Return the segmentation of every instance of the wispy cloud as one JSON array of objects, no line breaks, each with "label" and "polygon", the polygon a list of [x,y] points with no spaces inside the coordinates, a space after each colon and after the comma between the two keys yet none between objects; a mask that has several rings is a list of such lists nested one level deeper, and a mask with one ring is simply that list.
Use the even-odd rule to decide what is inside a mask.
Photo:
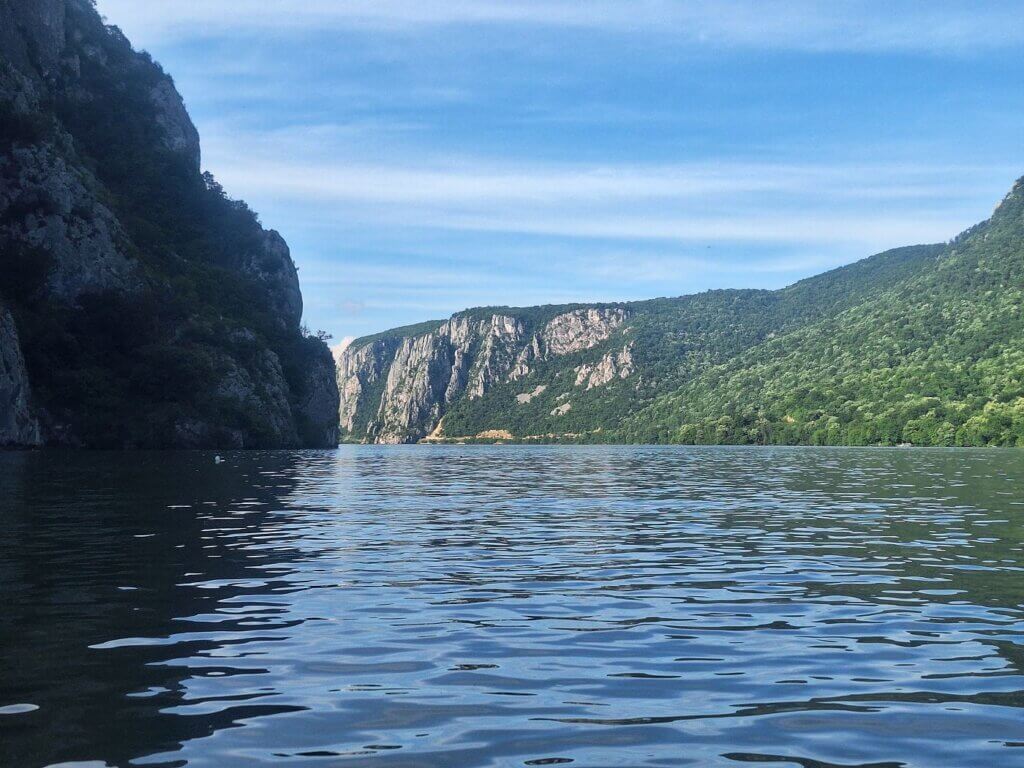
[{"label": "wispy cloud", "polygon": [[415,29],[461,26],[501,25],[590,30],[618,34],[657,34],[671,37],[678,43],[781,49],[866,51],[881,50],[964,50],[1024,43],[1024,20],[1017,2],[962,3],[951,0],[833,0],[827,3],[803,0],[551,0],[247,0],[100,0],[99,9],[144,41],[207,34],[234,34],[247,31],[282,33],[359,29],[404,32]]},{"label": "wispy cloud", "polygon": [[204,162],[234,195],[245,199],[288,238],[301,267],[308,324],[355,336],[476,305],[631,299],[722,287],[774,287],[888,247],[944,239],[982,218],[1020,170],[1019,118],[1024,16],[1015,0],[402,0],[98,0],[99,9],[172,71],[203,134]]},{"label": "wispy cloud", "polygon": [[976,178],[979,187],[992,178],[993,168],[943,165],[739,162],[733,161],[651,164],[585,164],[452,156],[411,159],[396,155],[375,163],[356,159],[322,127],[251,136],[234,132],[209,142],[211,163],[229,191],[275,204],[301,206],[314,217],[352,224],[360,222],[385,231],[415,228],[592,239],[723,242],[856,243],[867,250],[909,243],[948,239],[973,220],[958,206]]}]

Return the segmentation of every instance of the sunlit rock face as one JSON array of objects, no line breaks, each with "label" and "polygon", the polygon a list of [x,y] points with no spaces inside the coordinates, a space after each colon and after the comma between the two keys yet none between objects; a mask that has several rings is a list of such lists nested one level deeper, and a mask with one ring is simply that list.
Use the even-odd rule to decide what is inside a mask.
[{"label": "sunlit rock face", "polygon": [[609,352],[605,355],[595,364],[584,364],[576,368],[576,386],[583,386],[588,390],[606,385],[616,379],[625,379],[632,375],[635,371],[632,345],[627,345],[618,352]]},{"label": "sunlit rock face", "polygon": [[[338,360],[338,384],[341,395],[340,424],[348,439],[387,444],[414,442],[435,433],[447,409],[459,399],[480,400],[498,386],[529,377],[540,363],[588,350],[607,340],[628,318],[625,309],[589,308],[557,314],[533,330],[526,320],[511,313],[459,313],[429,332],[405,338],[374,339],[363,345],[357,340],[341,353]],[[535,396],[543,394],[547,387],[540,387]],[[532,397],[517,401],[528,404]]]},{"label": "sunlit rock face", "polygon": [[541,334],[541,341],[551,355],[564,355],[591,348],[605,340],[625,321],[626,314],[624,309],[583,309],[559,315],[549,322]]}]

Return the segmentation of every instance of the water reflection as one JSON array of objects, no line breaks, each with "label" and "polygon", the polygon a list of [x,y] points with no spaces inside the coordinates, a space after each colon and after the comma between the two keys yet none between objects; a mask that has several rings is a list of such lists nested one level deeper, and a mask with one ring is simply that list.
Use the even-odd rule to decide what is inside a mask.
[{"label": "water reflection", "polygon": [[[299,457],[282,454],[235,457],[230,466],[215,466],[210,456],[199,454],[30,454],[0,455],[0,472],[5,490],[0,575],[4,588],[4,609],[0,614],[0,703],[25,702],[40,708],[30,717],[0,717],[0,765],[28,766],[75,759],[102,758],[114,765],[212,733],[244,715],[286,711],[247,696],[234,707],[203,718],[178,718],[166,705],[187,699],[194,681],[231,670],[212,667],[207,659],[250,638],[254,621],[269,630],[281,627],[273,607],[234,617],[224,606],[247,592],[247,583],[255,577],[268,586],[300,554],[282,541],[263,552],[252,550],[251,541],[265,537],[270,527],[267,515],[293,487]],[[215,632],[204,632],[206,611],[217,614]],[[119,647],[126,652],[100,652]]]},{"label": "water reflection", "polygon": [[722,766],[752,762],[807,766],[1024,766],[1024,474],[1024,455],[1011,452],[609,448],[414,448],[237,454],[216,465],[211,454],[0,454],[3,609],[0,613],[0,765],[25,766],[92,760],[111,765],[507,766],[528,764]]}]

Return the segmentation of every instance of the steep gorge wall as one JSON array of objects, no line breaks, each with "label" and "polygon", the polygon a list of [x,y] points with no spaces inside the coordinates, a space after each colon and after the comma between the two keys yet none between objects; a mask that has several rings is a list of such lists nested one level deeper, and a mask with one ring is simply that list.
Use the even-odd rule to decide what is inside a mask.
[{"label": "steep gorge wall", "polygon": [[171,78],[146,55],[135,52],[117,28],[105,27],[89,0],[0,0],[0,299],[7,308],[2,345],[5,375],[24,384],[0,386],[0,399],[17,390],[20,435],[6,422],[3,443],[173,447],[265,447],[337,444],[337,392],[333,365],[326,346],[301,334],[302,299],[297,272],[287,245],[277,232],[264,230],[245,204],[230,199],[210,175],[202,175],[199,135]]},{"label": "steep gorge wall", "polygon": [[5,308],[0,307],[0,446],[18,446],[33,447],[41,444],[41,435],[38,423],[30,409],[30,387],[17,333],[13,318]]},{"label": "steep gorge wall", "polygon": [[341,397],[340,417],[342,429],[350,439],[387,444],[414,442],[434,433],[449,407],[459,399],[482,399],[495,385],[526,378],[538,363],[590,349],[607,340],[625,321],[628,313],[622,308],[588,308],[559,313],[534,331],[523,318],[501,312],[481,316],[477,313],[456,314],[435,331],[404,338],[379,339],[365,344],[355,343],[343,352],[338,362],[338,380]]},{"label": "steep gorge wall", "polygon": [[[767,365],[805,370],[835,362],[835,350],[807,356],[778,354],[781,344],[796,343],[800,336],[895,289],[941,271],[951,255],[950,246],[939,244],[894,249],[805,280],[779,291],[727,290],[614,305],[485,309],[466,310],[447,321],[402,328],[355,342],[340,359],[339,381],[343,390],[341,416],[345,440],[377,442],[429,441],[618,442],[811,440],[793,426],[797,409],[778,414],[779,427],[769,434],[764,417],[784,398],[843,391],[823,373],[813,386],[793,387],[759,406],[747,423],[752,404],[774,385],[769,375],[748,376],[745,371]],[[991,224],[978,229],[997,268],[1014,275],[1015,245],[1002,235],[1019,231],[1012,213],[1018,197],[1010,195]],[[738,358],[747,361],[737,372],[745,387],[742,397],[726,399],[718,377]],[[1007,303],[1011,283],[1004,282],[972,303],[972,311],[989,312],[995,302]],[[697,407],[705,408],[707,422],[700,430],[672,428]],[[1012,325],[1004,319],[961,333],[967,339],[982,329],[994,336],[1005,335]],[[967,290],[981,273],[976,266],[959,265],[956,278]],[[880,320],[877,327],[859,331],[865,339],[885,338],[892,323]],[[909,305],[906,296],[884,301],[886,312],[904,311]],[[1020,377],[1015,373],[1001,384],[1009,397]],[[830,420],[834,414],[819,408],[812,418]],[[960,338],[950,348],[963,349]],[[935,330],[933,321],[920,327]]]}]

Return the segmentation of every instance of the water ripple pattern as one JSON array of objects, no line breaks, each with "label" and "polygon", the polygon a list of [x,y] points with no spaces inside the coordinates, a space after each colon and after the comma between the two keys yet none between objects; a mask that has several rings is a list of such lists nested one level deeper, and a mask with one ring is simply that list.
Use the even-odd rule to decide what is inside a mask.
[{"label": "water ripple pattern", "polygon": [[220,464],[208,453],[29,453],[0,455],[0,584],[0,766],[56,766],[473,768],[479,766],[740,766],[750,763],[808,768],[986,768],[1024,765],[1024,454],[1015,451],[426,446],[401,448],[351,447],[337,451],[225,454]]}]

